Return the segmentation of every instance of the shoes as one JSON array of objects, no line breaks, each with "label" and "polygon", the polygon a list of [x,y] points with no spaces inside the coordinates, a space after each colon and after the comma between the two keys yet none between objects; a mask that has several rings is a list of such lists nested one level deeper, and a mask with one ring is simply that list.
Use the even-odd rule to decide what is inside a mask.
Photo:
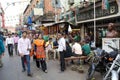
[{"label": "shoes", "polygon": [[64,68],[62,71],[61,69],[59,73],[63,73],[65,70]]},{"label": "shoes", "polygon": [[25,72],[27,70],[22,70],[22,72]]},{"label": "shoes", "polygon": [[33,74],[29,73],[27,76],[29,77],[33,77]]},{"label": "shoes", "polygon": [[43,72],[47,73],[49,71],[46,70]]},{"label": "shoes", "polygon": [[59,71],[59,73],[63,73],[65,71],[63,70],[61,71]]},{"label": "shoes", "polygon": [[3,63],[1,63],[0,66],[1,69],[3,67]]},{"label": "shoes", "polygon": [[2,65],[0,67],[1,68],[4,66]]},{"label": "shoes", "polygon": [[48,72],[46,68],[45,70],[43,69],[41,70],[46,73]]}]

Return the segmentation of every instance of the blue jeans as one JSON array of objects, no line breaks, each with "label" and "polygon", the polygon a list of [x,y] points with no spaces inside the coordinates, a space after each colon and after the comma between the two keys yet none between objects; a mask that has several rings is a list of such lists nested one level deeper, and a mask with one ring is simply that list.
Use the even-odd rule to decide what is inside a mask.
[{"label": "blue jeans", "polygon": [[28,55],[23,55],[25,56],[21,57],[21,59],[23,70],[26,70],[25,65],[26,63],[27,67],[27,71],[29,75],[31,73],[30,66],[30,56]]}]

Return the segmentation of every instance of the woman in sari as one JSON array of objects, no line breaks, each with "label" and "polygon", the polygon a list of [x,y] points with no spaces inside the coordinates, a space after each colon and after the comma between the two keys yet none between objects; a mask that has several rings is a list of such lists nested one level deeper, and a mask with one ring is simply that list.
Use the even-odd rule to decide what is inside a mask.
[{"label": "woman in sari", "polygon": [[47,73],[47,67],[45,59],[46,58],[44,45],[45,43],[45,41],[43,39],[41,34],[39,34],[38,39],[35,40],[34,43],[35,46],[34,53],[36,56],[36,64],[39,69],[40,67],[40,63],[41,65],[41,67],[44,72]]}]

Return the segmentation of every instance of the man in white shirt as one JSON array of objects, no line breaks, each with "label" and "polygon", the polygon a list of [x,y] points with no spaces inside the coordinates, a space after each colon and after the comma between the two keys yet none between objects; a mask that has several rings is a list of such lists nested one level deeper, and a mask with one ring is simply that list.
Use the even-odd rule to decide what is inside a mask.
[{"label": "man in white shirt", "polygon": [[[72,56],[73,56],[77,57],[82,55],[82,48],[80,44],[77,40],[73,40],[75,41],[72,47]],[[78,61],[78,64],[80,64],[80,58]],[[73,60],[72,63],[74,63]]]},{"label": "man in white shirt", "polygon": [[13,50],[14,40],[12,36],[10,35],[12,34],[9,34],[6,40],[6,48],[8,48],[8,50],[9,56],[13,56]]},{"label": "man in white shirt", "polygon": [[17,49],[19,37],[17,33],[16,33],[14,37],[14,42],[15,52],[17,56],[18,54],[18,49]]},{"label": "man in white shirt", "polygon": [[61,71],[62,73],[65,69],[65,63],[64,56],[66,49],[66,42],[64,36],[64,34],[59,33],[58,36],[58,40],[59,38],[58,43],[58,50],[60,54],[60,63]]},{"label": "man in white shirt", "polygon": [[18,41],[18,48],[19,54],[21,57],[22,64],[23,70],[22,72],[25,72],[26,71],[25,64],[26,62],[27,66],[27,70],[28,76],[32,77],[31,71],[30,68],[30,55],[29,57],[31,47],[31,43],[29,39],[27,37],[27,33],[25,30],[22,35],[22,39],[21,37]]},{"label": "man in white shirt", "polygon": [[79,44],[76,40],[72,47],[73,56],[78,56],[82,55],[82,48],[80,44],[80,42]]}]

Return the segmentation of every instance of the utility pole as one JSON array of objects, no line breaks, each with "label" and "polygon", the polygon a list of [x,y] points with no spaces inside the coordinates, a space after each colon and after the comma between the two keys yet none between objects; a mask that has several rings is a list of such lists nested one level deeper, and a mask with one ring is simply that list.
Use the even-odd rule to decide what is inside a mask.
[{"label": "utility pole", "polygon": [[94,1],[94,37],[95,47],[96,45],[96,5],[95,0]]}]

